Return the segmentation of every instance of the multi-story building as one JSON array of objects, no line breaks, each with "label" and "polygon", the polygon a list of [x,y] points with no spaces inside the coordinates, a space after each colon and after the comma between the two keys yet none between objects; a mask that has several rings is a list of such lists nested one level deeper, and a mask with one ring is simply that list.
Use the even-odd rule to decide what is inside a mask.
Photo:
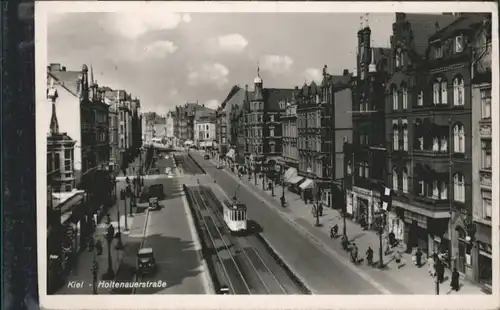
[{"label": "multi-story building", "polygon": [[299,154],[297,144],[298,137],[297,122],[297,102],[295,98],[296,95],[294,91],[291,101],[286,104],[284,113],[281,114],[281,119],[283,131],[282,148],[282,154],[279,160],[279,163],[282,168],[283,178],[283,182],[288,182],[298,174]]},{"label": "multi-story building", "polygon": [[135,158],[139,153],[142,146],[142,123],[141,104],[139,99],[135,98],[132,102],[132,117],[131,121],[132,137],[132,157]]},{"label": "multi-story building", "polygon": [[110,162],[109,164],[112,170],[116,170],[120,159],[119,140],[118,130],[119,126],[118,105],[115,95],[116,95],[110,87],[104,87],[99,90],[104,91],[104,102],[108,105],[109,109],[108,119],[109,125],[109,132],[110,158]]},{"label": "multi-story building", "polygon": [[475,232],[473,240],[472,259],[472,265],[475,281],[483,285],[491,292],[492,282],[492,219],[493,215],[492,200],[492,113],[492,72],[491,17],[484,17],[483,24],[476,30],[472,44],[472,75],[471,79],[472,85],[472,138],[472,194],[473,216]]},{"label": "multi-story building", "polygon": [[[51,108],[54,104],[59,115],[65,115],[58,120],[59,132],[65,132],[75,143],[74,147],[73,170],[74,182],[73,186],[78,186],[80,182],[82,173],[82,136],[81,117],[80,98],[82,94],[82,71],[67,71],[65,67],[60,64],[54,63],[49,65],[47,69],[48,102]],[[43,132],[50,134],[50,113],[46,113],[44,122],[41,122],[40,126],[44,126]],[[56,99],[49,97],[49,92],[53,92],[53,96],[57,94]]]},{"label": "multi-story building", "polygon": [[472,208],[472,180],[471,71],[472,49],[464,43],[473,40],[472,34],[483,18],[477,14],[467,14],[460,16],[440,15],[403,14],[397,13],[391,44],[392,55],[391,68],[393,75],[387,85],[386,122],[389,158],[388,169],[390,173],[389,182],[396,195],[393,200],[397,215],[404,221],[404,241],[409,252],[417,246],[429,253],[435,252],[447,254],[448,262],[468,277],[472,277],[470,235]]},{"label": "multi-story building", "polygon": [[[388,65],[390,49],[373,46],[371,39],[371,31],[368,26],[359,30],[357,34],[358,41],[357,54],[357,67],[351,83],[353,94],[352,114],[353,137],[347,141],[345,150],[346,156],[346,176],[344,180],[344,185],[346,189],[346,213],[357,221],[362,221],[369,226],[373,223],[380,206],[380,188],[387,175],[386,168],[385,115],[385,84],[388,78]],[[397,221],[390,221],[396,237],[400,238]]]},{"label": "multi-story building", "polygon": [[216,139],[218,146],[217,150],[219,154],[223,156],[228,153],[231,145],[230,140],[230,135],[231,125],[230,116],[231,106],[234,104],[238,104],[242,105],[243,103],[245,93],[244,89],[242,89],[236,85],[232,87],[232,88],[226,98],[216,110]]},{"label": "multi-story building", "polygon": [[175,116],[174,135],[183,142],[190,141],[192,142],[194,139],[194,123],[195,113],[198,109],[205,108],[201,105],[199,105],[197,100],[197,103],[187,103],[182,106],[176,106],[175,112]]},{"label": "multi-story building", "polygon": [[[299,154],[298,175],[303,178],[296,178],[291,182],[297,184],[304,198],[314,199],[332,207],[331,179],[339,180],[343,179],[343,169],[335,169],[335,167],[343,167],[343,142],[352,137],[352,126],[349,112],[352,105],[352,97],[348,82],[352,79],[347,69],[343,71],[343,75],[329,75],[324,67],[322,85],[318,86],[314,81],[309,85],[305,84],[297,93],[296,97],[297,103],[297,110],[298,150]],[[331,118],[333,108],[334,119]]]},{"label": "multi-story building", "polygon": [[293,89],[284,89],[264,88],[262,79],[258,69],[257,76],[254,80],[254,88],[252,96],[249,96],[248,90],[248,86],[245,87],[246,92],[243,113],[245,128],[245,146],[246,166],[258,172],[263,164],[273,166],[277,163],[278,158],[281,154],[281,146],[282,132],[280,116],[285,108],[285,103],[291,100]]},{"label": "multi-story building", "polygon": [[216,138],[216,116],[215,111],[208,108],[197,110],[194,122],[194,143],[198,146],[204,148],[208,148],[212,147],[214,142]]}]

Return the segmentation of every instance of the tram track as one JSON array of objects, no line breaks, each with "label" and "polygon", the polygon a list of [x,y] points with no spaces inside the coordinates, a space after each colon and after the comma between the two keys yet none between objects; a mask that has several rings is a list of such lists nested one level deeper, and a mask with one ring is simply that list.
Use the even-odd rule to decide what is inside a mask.
[{"label": "tram track", "polygon": [[248,281],[251,285],[256,294],[292,294],[303,293],[303,290],[291,279],[287,273],[271,254],[262,241],[258,239],[256,235],[248,234],[243,237],[235,237],[231,236],[223,219],[223,208],[221,202],[210,188],[202,186],[199,189],[203,196],[207,198],[206,204],[211,210],[212,215],[228,234],[227,239],[239,249],[239,253],[236,257]]},{"label": "tram track", "polygon": [[253,294],[245,278],[242,273],[235,257],[235,249],[233,249],[233,245],[228,242],[218,226],[206,204],[198,187],[191,187],[187,189],[192,201],[195,211],[195,215],[198,219],[205,236],[209,239],[210,247],[216,256],[220,271],[217,275],[219,278],[219,286],[227,285],[232,294]]},{"label": "tram track", "polygon": [[206,174],[206,173],[194,160],[191,156],[187,155],[173,155],[178,166],[179,164],[185,172],[195,175],[196,174]]}]

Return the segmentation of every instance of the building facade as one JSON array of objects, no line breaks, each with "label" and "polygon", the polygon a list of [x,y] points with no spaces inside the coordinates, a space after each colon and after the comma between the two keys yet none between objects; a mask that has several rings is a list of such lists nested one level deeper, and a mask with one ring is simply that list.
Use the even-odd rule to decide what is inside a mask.
[{"label": "building facade", "polygon": [[216,110],[216,139],[218,146],[217,152],[222,156],[226,155],[231,147],[230,137],[231,127],[231,109],[232,105],[236,104],[242,106],[245,93],[244,89],[241,88],[235,84],[232,88],[226,98]]},{"label": "building facade", "polygon": [[297,115],[297,107],[296,94],[294,93],[290,102],[286,104],[284,113],[280,116],[283,129],[282,150],[282,154],[277,163],[282,167],[283,178],[282,176],[282,181],[289,182],[291,178],[298,174],[299,158],[299,153],[297,144],[298,142]]},{"label": "building facade", "polygon": [[[355,220],[370,227],[375,221],[375,215],[379,210],[381,204],[380,199],[380,190],[387,176],[386,165],[385,118],[385,84],[388,78],[388,63],[390,50],[386,48],[374,47],[371,41],[371,29],[367,26],[359,30],[357,34],[358,43],[357,52],[357,66],[351,84],[353,102],[351,116],[352,114],[353,137],[346,142],[346,176],[344,183],[346,190],[346,213]],[[390,228],[399,240],[402,233],[399,228],[397,221],[392,221],[393,214],[389,214]]]},{"label": "building facade", "polygon": [[166,116],[166,138],[172,140],[174,137],[174,115],[172,111],[169,111]]},{"label": "building facade", "polygon": [[[73,154],[73,161],[74,187],[80,183],[82,172],[82,136],[81,117],[80,98],[82,94],[82,71],[68,71],[62,64],[53,63],[48,66],[47,71],[47,80],[48,90],[47,88],[48,111],[51,111],[53,104],[59,114],[65,117],[58,119],[59,132],[64,132],[75,142]],[[49,136],[50,130],[51,114],[47,112],[46,117],[40,126],[45,126],[44,130]],[[49,92],[54,92],[50,97]],[[56,98],[52,97],[57,94]]]},{"label": "building facade", "polygon": [[491,94],[492,86],[491,55],[492,51],[491,38],[491,17],[485,17],[475,33],[472,43],[472,75],[471,79],[472,87],[472,176],[472,196],[474,231],[472,254],[472,265],[474,280],[491,291],[492,285],[492,222],[493,213],[492,202],[492,162],[493,158],[492,149],[492,100]]},{"label": "building facade", "polygon": [[201,115],[196,118],[194,124],[195,133],[194,134],[194,143],[200,147],[212,147],[214,142],[216,138],[216,120],[215,115]]},{"label": "building facade", "polygon": [[245,102],[243,110],[243,117],[245,125],[244,135],[245,139],[245,148],[246,166],[254,171],[258,172],[263,165],[273,166],[277,163],[282,151],[281,150],[282,130],[280,116],[285,109],[286,103],[291,100],[293,89],[282,89],[264,88],[262,79],[258,69],[257,76],[254,80],[254,89],[251,95],[248,91],[248,86],[246,86]]},{"label": "building facade", "polygon": [[295,178],[292,182],[298,186],[303,197],[320,202],[328,206],[335,205],[336,200],[332,199],[333,195],[337,198],[342,198],[338,191],[332,194],[331,189],[332,178],[341,181],[344,173],[343,168],[343,143],[352,136],[352,125],[349,113],[352,105],[351,91],[348,84],[351,78],[348,70],[344,70],[343,75],[331,75],[327,73],[326,65],[323,70],[323,79],[321,85],[317,85],[314,81],[309,85],[305,84],[297,93],[296,97],[297,103],[297,119],[299,160],[298,175],[303,179]]}]

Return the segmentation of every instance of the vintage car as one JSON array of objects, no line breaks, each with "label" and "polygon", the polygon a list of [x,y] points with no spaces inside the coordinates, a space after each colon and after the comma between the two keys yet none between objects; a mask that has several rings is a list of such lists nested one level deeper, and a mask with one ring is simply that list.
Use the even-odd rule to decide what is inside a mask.
[{"label": "vintage car", "polygon": [[161,208],[160,203],[159,205],[158,198],[156,197],[153,197],[149,198],[149,210],[151,211],[160,210]]},{"label": "vintage car", "polygon": [[152,248],[141,248],[138,253],[137,256],[137,272],[140,274],[146,274],[150,273],[156,269],[156,265],[153,250]]},{"label": "vintage car", "polygon": [[215,167],[218,169],[223,169],[223,165],[219,164]]},{"label": "vintage car", "polygon": [[210,159],[210,157],[207,153],[206,155],[205,153],[204,158],[206,160]]}]

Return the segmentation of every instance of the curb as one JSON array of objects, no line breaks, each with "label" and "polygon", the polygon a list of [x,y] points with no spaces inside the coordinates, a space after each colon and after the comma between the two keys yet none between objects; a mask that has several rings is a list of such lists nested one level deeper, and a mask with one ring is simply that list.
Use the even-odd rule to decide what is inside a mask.
[{"label": "curb", "polygon": [[[285,219],[289,221],[298,232],[304,235],[313,241],[318,247],[336,258],[340,262],[352,271],[356,273],[366,281],[373,286],[383,294],[392,294],[389,290],[384,287],[379,283],[366,274],[360,269],[352,265],[352,263],[342,256],[335,251],[328,247],[325,243],[320,240],[309,231],[303,227],[299,224],[287,214],[270,203],[269,204],[268,198],[258,194],[255,190],[241,180],[237,180],[254,195],[263,198],[263,202],[272,209]],[[228,173],[233,179],[237,178],[230,173]]]},{"label": "curb", "polygon": [[196,252],[199,259],[202,264],[202,268],[204,272],[204,283],[206,294],[216,294],[215,286],[212,279],[209,274],[209,271],[207,262],[201,253],[202,253],[202,246],[199,234],[194,223],[193,216],[194,216],[191,211],[189,207],[185,192],[182,190],[181,200],[182,198],[184,208],[187,215],[187,219],[190,230],[195,242],[196,246]]}]

